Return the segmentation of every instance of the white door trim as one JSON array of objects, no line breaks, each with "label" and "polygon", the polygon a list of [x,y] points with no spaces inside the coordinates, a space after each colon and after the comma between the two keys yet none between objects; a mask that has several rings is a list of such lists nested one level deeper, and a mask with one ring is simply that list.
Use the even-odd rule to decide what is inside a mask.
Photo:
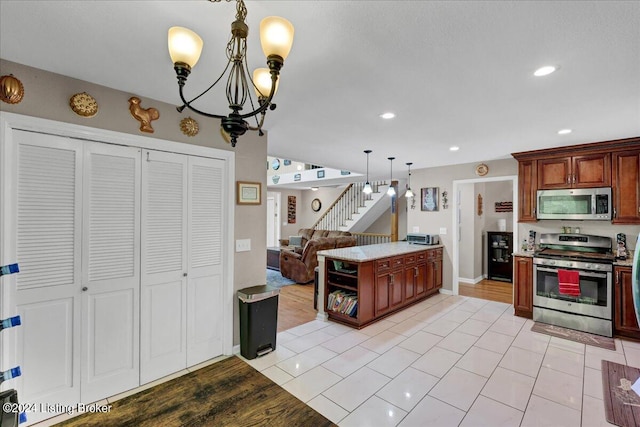
[{"label": "white door trim", "polygon": [[514,249],[519,240],[518,235],[518,179],[517,175],[504,176],[458,180],[453,180],[452,219],[451,225],[452,233],[452,244],[453,242],[452,253],[453,258],[452,261],[453,266],[452,279],[452,291],[453,295],[458,295],[459,291],[459,271],[458,218],[458,191],[460,185],[474,183],[481,183],[505,181],[511,181],[513,185],[513,218],[512,222]]}]

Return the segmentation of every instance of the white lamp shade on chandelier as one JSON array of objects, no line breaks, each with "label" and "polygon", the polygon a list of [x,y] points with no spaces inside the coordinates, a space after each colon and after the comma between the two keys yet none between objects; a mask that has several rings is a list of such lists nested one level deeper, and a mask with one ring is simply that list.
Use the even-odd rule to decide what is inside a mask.
[{"label": "white lamp shade on chandelier", "polygon": [[364,194],[368,195],[372,193],[373,191],[369,181],[369,154],[373,151],[371,150],[364,150],[367,156],[366,178],[366,181],[362,191],[363,191]]},{"label": "white lamp shade on chandelier", "polygon": [[173,26],[168,31],[168,47],[171,59],[173,63],[184,63],[193,68],[199,60],[203,46],[203,41],[201,37],[193,31],[183,27]]},{"label": "white lamp shade on chandelier", "polygon": [[294,27],[289,21],[283,18],[275,16],[268,16],[261,20],[260,27],[260,37],[262,49],[266,57],[273,55],[278,55],[285,61],[291,50],[294,34]]}]

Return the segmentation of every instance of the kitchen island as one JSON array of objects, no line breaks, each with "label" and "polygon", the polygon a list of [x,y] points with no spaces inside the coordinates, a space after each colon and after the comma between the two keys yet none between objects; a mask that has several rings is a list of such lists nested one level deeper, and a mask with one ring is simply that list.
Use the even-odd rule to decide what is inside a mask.
[{"label": "kitchen island", "polygon": [[400,242],[388,243],[318,251],[319,272],[318,289],[319,296],[318,317],[322,319],[329,319],[355,327],[360,328],[437,293],[442,286],[442,267],[443,245],[425,246]]}]

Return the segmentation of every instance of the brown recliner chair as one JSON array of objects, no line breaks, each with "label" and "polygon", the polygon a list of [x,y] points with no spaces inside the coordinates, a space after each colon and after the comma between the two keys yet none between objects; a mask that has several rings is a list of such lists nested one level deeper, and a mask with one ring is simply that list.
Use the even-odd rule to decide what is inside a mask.
[{"label": "brown recliner chair", "polygon": [[[321,237],[317,239],[309,240],[300,254],[292,251],[282,250],[280,253],[280,271],[282,276],[296,281],[296,283],[304,284],[314,280],[314,271],[318,264],[317,256],[317,252],[321,250],[334,249],[336,244],[336,238]],[[355,246],[355,237],[353,237],[353,242]]]}]

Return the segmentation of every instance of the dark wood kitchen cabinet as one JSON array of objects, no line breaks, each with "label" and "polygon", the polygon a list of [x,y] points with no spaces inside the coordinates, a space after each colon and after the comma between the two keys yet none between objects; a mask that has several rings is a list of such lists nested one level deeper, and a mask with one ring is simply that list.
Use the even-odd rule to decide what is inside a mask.
[{"label": "dark wood kitchen cabinet", "polygon": [[559,147],[515,153],[511,154],[518,162],[518,222],[536,222],[537,190],[550,189],[605,187],[612,187],[613,224],[640,224],[640,136],[624,139]]},{"label": "dark wood kitchen cabinet", "polygon": [[[336,258],[326,255],[325,262],[325,289],[324,302],[327,315],[332,320],[359,328],[391,314],[411,304],[418,302],[439,291],[442,286],[442,273],[443,251],[442,247],[427,249],[418,245],[406,245],[410,248],[401,254],[379,258],[379,250],[371,257],[360,261],[352,259]],[[350,311],[335,303],[337,294],[343,301],[346,299],[357,300],[357,309]],[[366,246],[361,250],[366,251]]]},{"label": "dark wood kitchen cabinet", "polygon": [[538,167],[537,178],[538,176],[538,189],[590,188],[593,187],[609,187],[611,184],[611,157],[609,153],[598,153],[556,158],[549,158],[539,159],[537,163]]},{"label": "dark wood kitchen cabinet", "polygon": [[377,261],[376,265],[375,298],[375,315],[379,316],[397,308],[403,303],[405,275],[404,268],[404,256],[396,256],[398,257],[389,258]]},{"label": "dark wood kitchen cabinet", "polygon": [[616,266],[614,269],[614,302],[613,306],[614,314],[614,331],[616,335],[640,339],[640,328],[638,325],[635,312],[632,291],[632,267],[626,267]]},{"label": "dark wood kitchen cabinet", "polygon": [[533,257],[515,256],[514,261],[513,288],[514,296],[513,294],[514,314],[517,316],[529,318],[533,317]]},{"label": "dark wood kitchen cabinet", "polygon": [[635,150],[619,152],[613,153],[612,167],[613,187],[613,207],[614,211],[613,224],[640,224],[640,149]]},{"label": "dark wood kitchen cabinet", "polygon": [[519,162],[518,171],[518,178],[519,192],[518,196],[519,200],[518,206],[519,212],[519,222],[536,222],[537,190],[537,160],[524,160]]}]

